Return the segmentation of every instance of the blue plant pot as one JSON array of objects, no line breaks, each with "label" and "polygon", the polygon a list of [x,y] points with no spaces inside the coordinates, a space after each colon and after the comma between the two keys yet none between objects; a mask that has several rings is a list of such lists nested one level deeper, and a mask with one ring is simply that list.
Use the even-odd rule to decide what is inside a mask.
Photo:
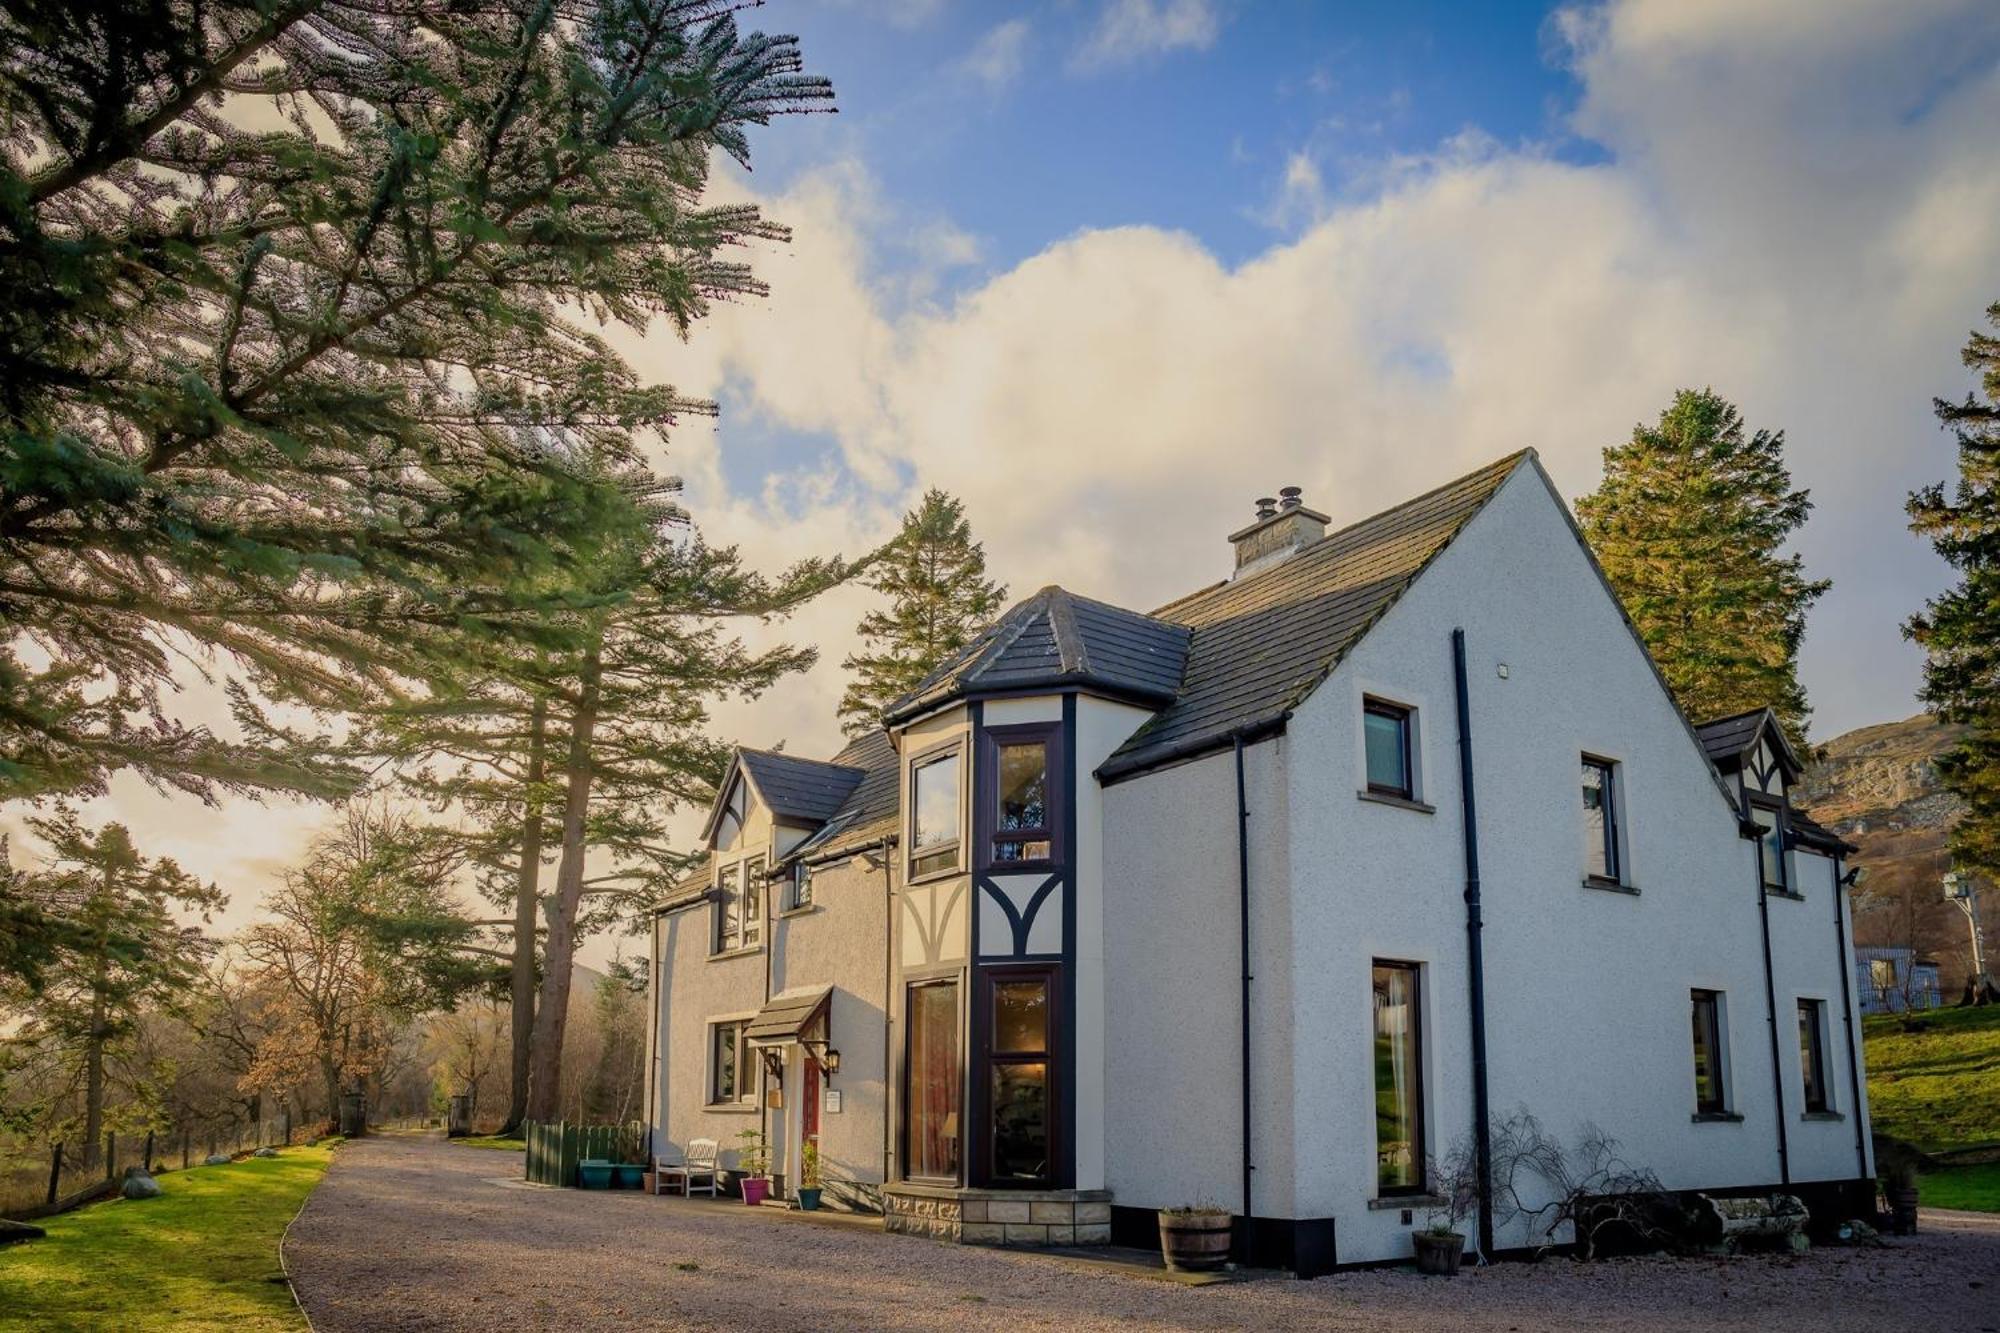
[{"label": "blue plant pot", "polygon": [[580,1188],[588,1190],[603,1190],[610,1189],[615,1165],[607,1160],[583,1160],[578,1163],[578,1184]]},{"label": "blue plant pot", "polygon": [[643,1175],[646,1169],[643,1165],[634,1163],[618,1163],[613,1166],[614,1177],[613,1188],[622,1189],[639,1189],[643,1187]]},{"label": "blue plant pot", "polygon": [[819,1208],[821,1197],[821,1187],[806,1187],[800,1186],[797,1192],[799,1205],[803,1211],[814,1211]]}]

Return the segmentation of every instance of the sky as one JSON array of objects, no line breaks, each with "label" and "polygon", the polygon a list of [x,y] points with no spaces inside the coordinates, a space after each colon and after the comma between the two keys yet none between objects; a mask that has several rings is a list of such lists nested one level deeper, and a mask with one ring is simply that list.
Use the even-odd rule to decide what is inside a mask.
[{"label": "sky", "polygon": [[[753,171],[718,170],[715,198],[756,201],[794,233],[749,255],[771,295],[721,306],[684,341],[665,331],[612,330],[643,375],[719,401],[721,417],[679,426],[660,465],[686,478],[686,500],[704,534],[772,570],[802,556],[872,549],[928,485],[962,496],[993,575],[1022,597],[1049,583],[1144,610],[1221,576],[1255,498],[1292,484],[1341,524],[1527,445],[1572,499],[1596,486],[1601,451],[1659,413],[1677,388],[1709,386],[1740,405],[1751,428],[1783,429],[1792,472],[1817,508],[1796,542],[1810,573],[1834,585],[1812,612],[1801,664],[1818,738],[1913,713],[1921,660],[1899,627],[1950,574],[1905,528],[1904,497],[1954,468],[1930,402],[1972,387],[1957,352],[2000,288],[2000,8],[1985,0],[1621,0],[1576,5],[1192,0],[769,0],[745,25],[800,34],[808,67],[835,81],[839,113],[782,119],[752,135]],[[239,919],[327,813],[281,802],[189,809],[122,779],[92,813],[126,820],[144,845],[224,884]],[[821,664],[761,699],[718,706],[719,734],[822,756],[840,743],[833,711],[864,593],[848,588],[753,636],[819,644]]]}]

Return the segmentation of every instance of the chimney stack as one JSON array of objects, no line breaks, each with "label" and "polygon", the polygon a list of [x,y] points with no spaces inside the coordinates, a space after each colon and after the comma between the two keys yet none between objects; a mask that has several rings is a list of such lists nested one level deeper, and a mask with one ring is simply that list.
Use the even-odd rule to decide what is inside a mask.
[{"label": "chimney stack", "polygon": [[1288,486],[1279,490],[1279,499],[1261,498],[1256,501],[1256,516],[1252,524],[1230,535],[1235,554],[1234,577],[1279,563],[1298,551],[1324,537],[1329,516],[1303,506],[1300,487]]}]

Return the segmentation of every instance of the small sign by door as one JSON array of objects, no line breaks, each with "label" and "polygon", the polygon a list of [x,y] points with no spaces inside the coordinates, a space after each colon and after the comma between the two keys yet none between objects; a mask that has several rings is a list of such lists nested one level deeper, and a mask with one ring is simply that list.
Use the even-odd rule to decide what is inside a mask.
[{"label": "small sign by door", "polygon": [[831,1114],[840,1113],[842,1096],[841,1091],[828,1088],[824,1095],[826,1113]]},{"label": "small sign by door", "polygon": [[781,1109],[784,1105],[782,1088],[775,1086],[767,1088],[765,1095],[765,1108],[770,1109]]}]

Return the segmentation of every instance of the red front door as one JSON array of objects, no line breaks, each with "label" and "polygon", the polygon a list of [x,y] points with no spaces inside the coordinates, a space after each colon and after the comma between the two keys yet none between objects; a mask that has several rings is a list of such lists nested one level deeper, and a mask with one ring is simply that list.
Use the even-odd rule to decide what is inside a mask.
[{"label": "red front door", "polygon": [[819,1130],[821,1094],[821,1068],[815,1057],[807,1055],[804,1061],[800,1108],[801,1120],[801,1143],[816,1140]]}]

